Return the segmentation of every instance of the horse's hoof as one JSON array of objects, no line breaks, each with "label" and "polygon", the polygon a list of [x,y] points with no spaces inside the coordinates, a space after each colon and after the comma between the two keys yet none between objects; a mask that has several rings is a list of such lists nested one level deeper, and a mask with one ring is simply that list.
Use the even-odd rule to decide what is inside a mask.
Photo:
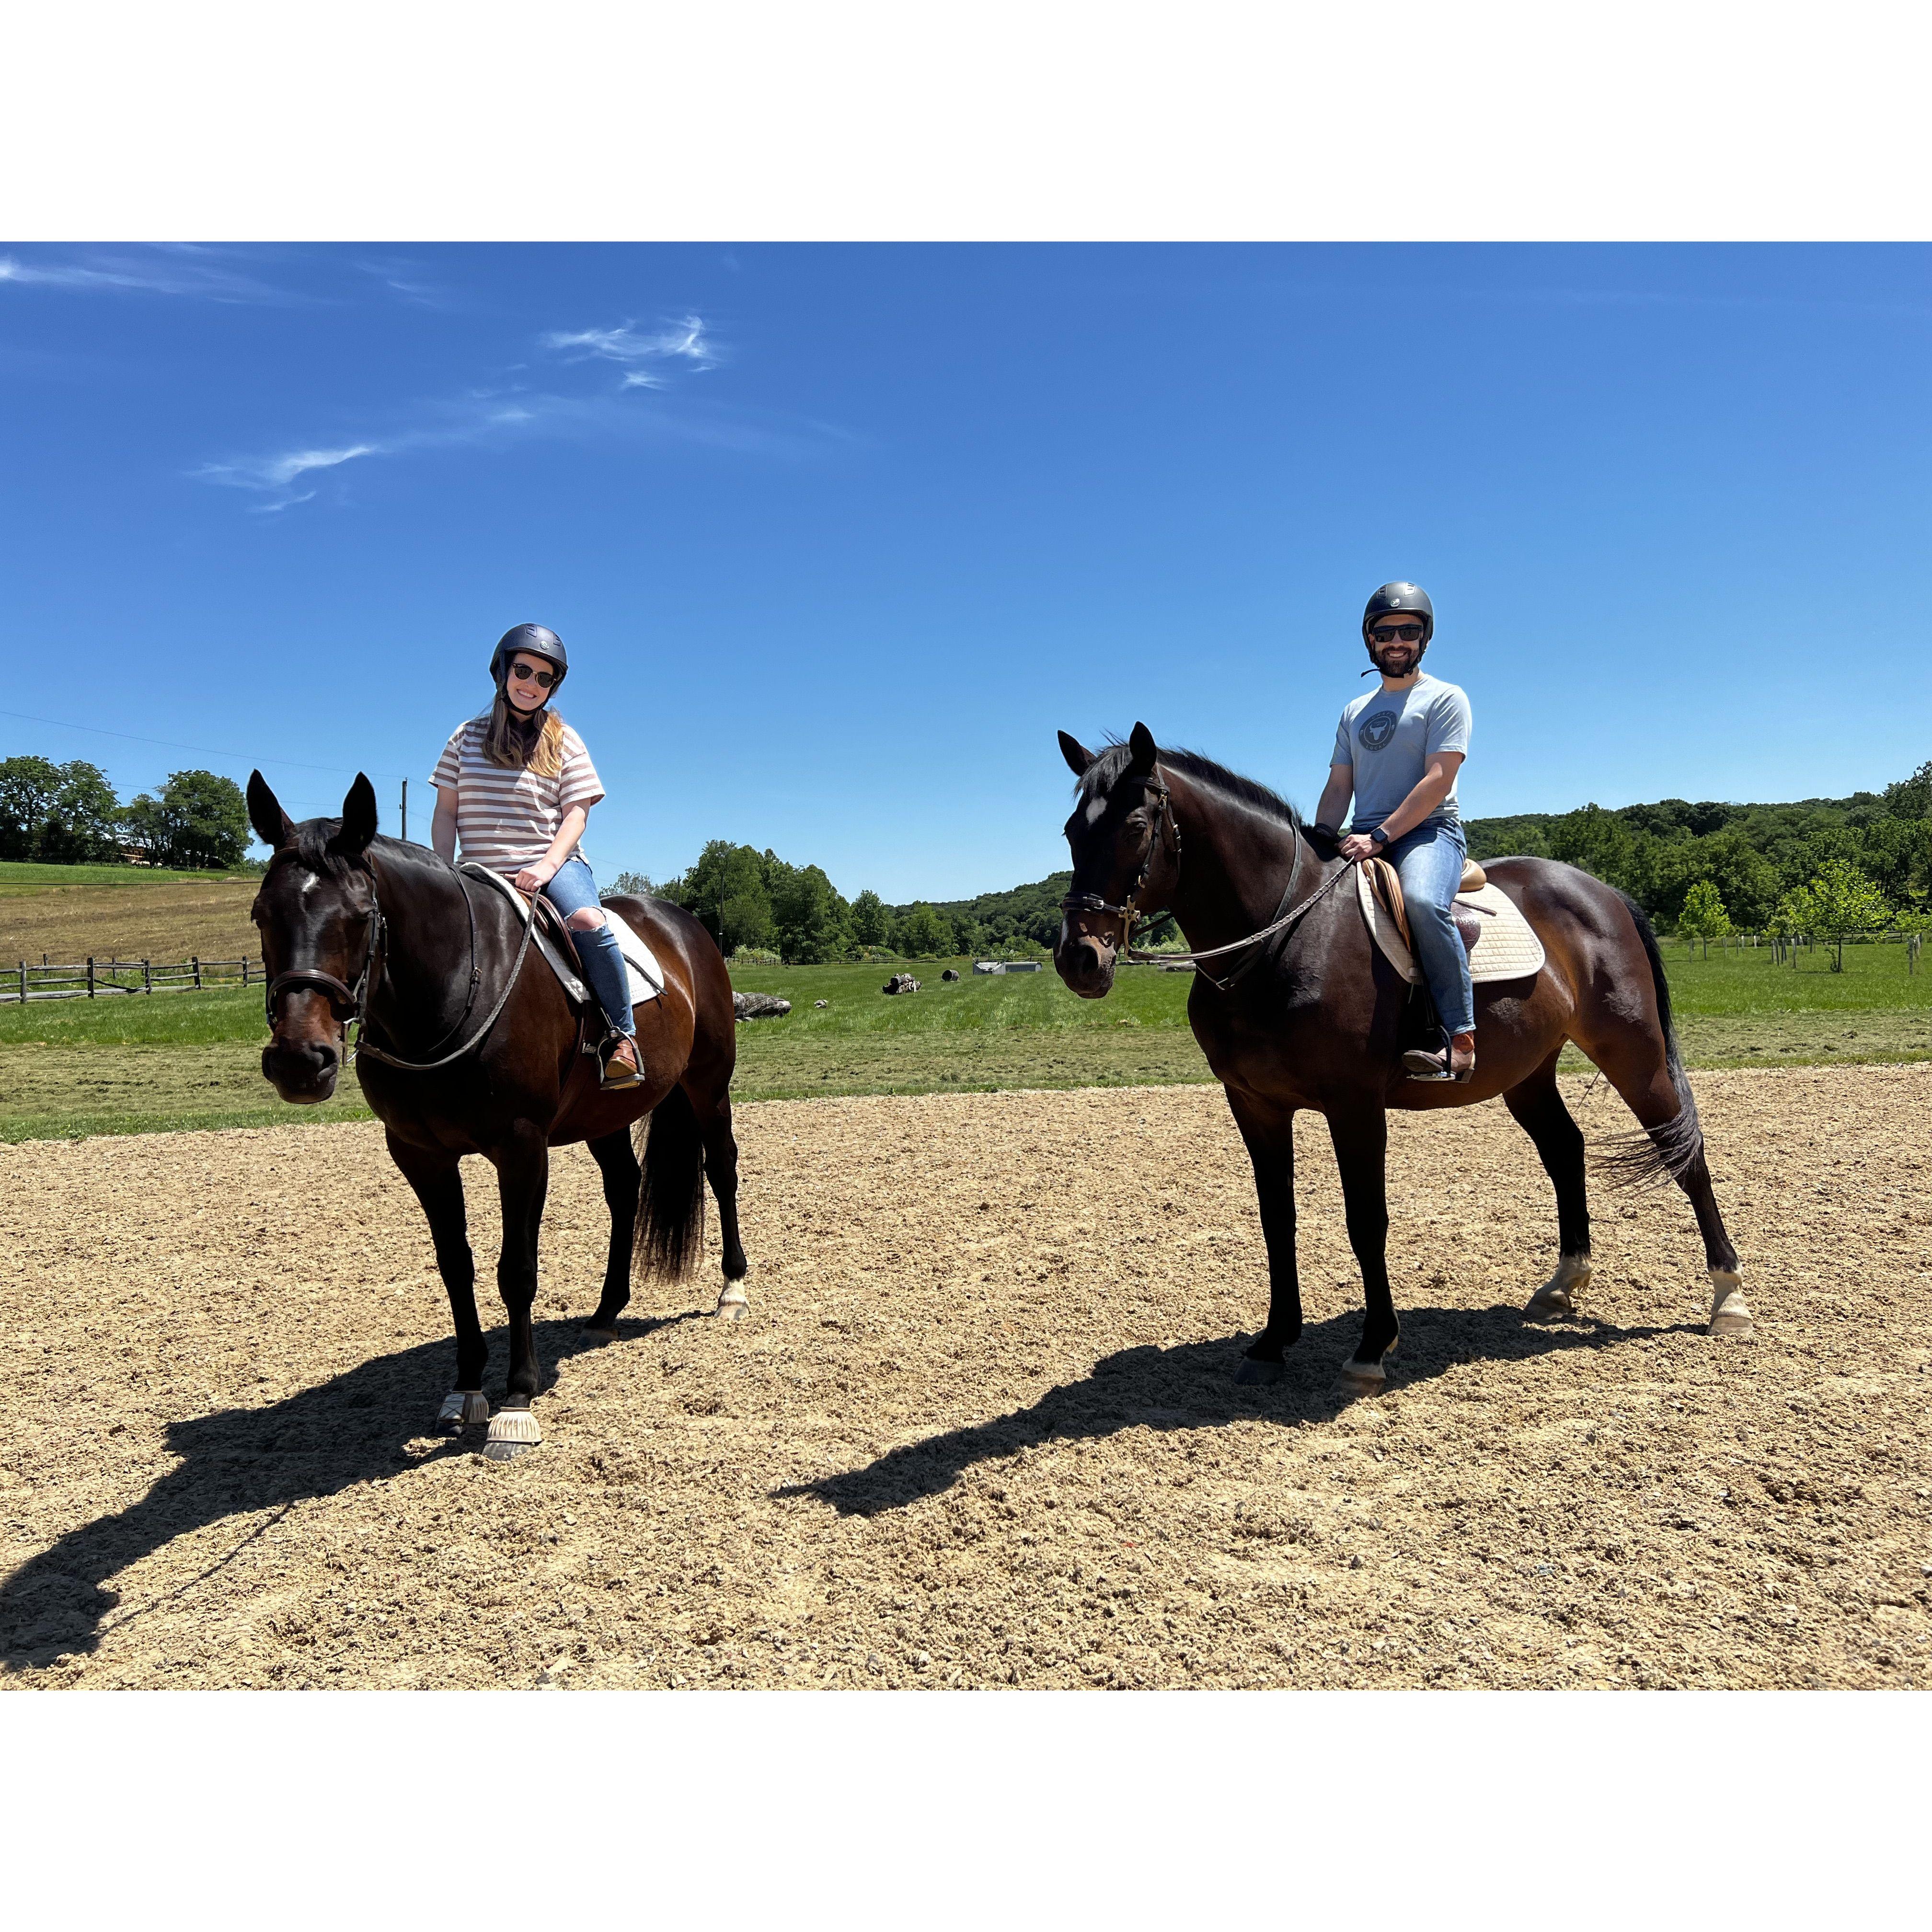
[{"label": "horse's hoof", "polygon": [[1386,1385],[1387,1372],[1382,1360],[1367,1362],[1352,1358],[1343,1364],[1341,1372],[1344,1384],[1359,1394],[1379,1394]]},{"label": "horse's hoof", "polygon": [[1588,1284],[1593,1271],[1589,1260],[1580,1257],[1563,1257],[1553,1275],[1532,1298],[1524,1309],[1524,1319],[1533,1322],[1567,1319],[1576,1315],[1582,1294]]},{"label": "horse's hoof", "polygon": [[1714,1268],[1709,1270],[1714,1294],[1708,1333],[1713,1336],[1738,1337],[1752,1334],[1754,1320],[1742,1293],[1740,1276],[1731,1271]]},{"label": "horse's hoof", "polygon": [[718,1318],[732,1322],[745,1320],[748,1311],[748,1298],[743,1288],[731,1283],[722,1292],[715,1312]]},{"label": "horse's hoof", "polygon": [[619,1339],[614,1326],[596,1326],[586,1322],[580,1330],[581,1335],[587,1340],[602,1344],[612,1342]]},{"label": "horse's hoof", "polygon": [[532,1412],[527,1408],[500,1410],[491,1420],[483,1453],[487,1460],[512,1462],[538,1445],[542,1439],[540,1427]]},{"label": "horse's hoof", "polygon": [[1284,1363],[1246,1356],[1241,1361],[1233,1380],[1238,1386],[1270,1386],[1280,1384],[1286,1378],[1286,1369]]},{"label": "horse's hoof", "polygon": [[488,1399],[479,1391],[458,1391],[447,1394],[436,1418],[434,1426],[437,1432],[452,1436],[461,1435],[468,1427],[482,1426],[490,1420]]}]

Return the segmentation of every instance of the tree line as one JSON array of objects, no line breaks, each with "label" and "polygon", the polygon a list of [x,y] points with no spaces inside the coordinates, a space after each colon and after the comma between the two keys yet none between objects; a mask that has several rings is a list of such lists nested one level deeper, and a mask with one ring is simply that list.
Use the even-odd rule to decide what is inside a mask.
[{"label": "tree line", "polygon": [[132,862],[185,869],[230,869],[242,863],[250,837],[244,793],[232,780],[202,770],[172,772],[157,794],[141,793],[124,803],[100,768],[83,760],[59,764],[35,755],[16,755],[0,760],[0,860],[64,864]]},{"label": "tree line", "polygon": [[[1039,954],[1051,943],[1058,922],[1058,902],[1066,877],[972,901],[889,905],[868,888],[848,901],[817,865],[794,866],[768,850],[716,839],[707,843],[688,871],[658,883],[635,872],[616,874],[606,890],[655,896],[686,908],[710,931],[728,957],[770,952],[790,963],[825,963],[862,958],[876,952],[908,958]],[[1052,924],[1032,900],[1052,889]]]},{"label": "tree line", "polygon": [[1663,929],[1705,940],[1732,931],[1820,934],[1900,926],[1921,929],[1932,912],[1932,760],[1878,793],[1781,804],[1739,804],[1670,800],[1610,810],[1592,804],[1570,813],[1472,820],[1466,826],[1472,856],[1543,856],[1566,861],[1630,893]]}]

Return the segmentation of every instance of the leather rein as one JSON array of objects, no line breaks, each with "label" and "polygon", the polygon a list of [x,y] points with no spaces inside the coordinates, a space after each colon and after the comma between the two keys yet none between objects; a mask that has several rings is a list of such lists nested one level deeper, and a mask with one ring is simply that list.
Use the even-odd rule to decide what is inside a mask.
[{"label": "leather rein", "polygon": [[[390,1053],[368,1041],[368,1011],[386,954],[387,927],[372,870],[368,872],[370,891],[368,938],[360,971],[352,987],[333,974],[312,968],[292,969],[275,976],[267,986],[265,1000],[268,1024],[274,1030],[278,1000],[285,992],[304,988],[325,994],[337,1019],[358,1030],[347,1058],[352,1064],[363,1054],[400,1070],[432,1071],[464,1058],[480,1044],[500,1015],[518,982],[536,929],[535,908],[529,908],[514,962],[502,992],[477,1029],[459,1046],[440,1057],[411,1061]],[[463,1029],[473,1009],[480,982],[476,908],[463,875],[466,868],[455,871],[468,916],[471,964],[465,1005],[456,1022],[428,1050],[432,1056]]]},{"label": "leather rein", "polygon": [[[1132,946],[1132,927],[1143,918],[1138,904],[1162,843],[1171,842],[1178,877],[1181,862],[1181,835],[1168,787],[1156,778],[1149,782],[1149,788],[1159,799],[1159,815],[1136,878],[1121,903],[1113,904],[1095,894],[1070,894],[1060,902],[1062,912],[1096,912],[1121,919],[1123,934],[1115,956],[1140,963],[1192,964],[1201,977],[1220,992],[1228,992],[1262,955],[1256,949],[1270,938],[1294,925],[1339,884],[1351,868],[1344,863],[1300,903],[1290,905],[1301,866],[1301,842],[1298,833],[1294,862],[1274,920],[1252,934],[1220,947],[1181,952],[1154,952]],[[1204,969],[1202,962],[1244,951],[1247,956],[1222,979]]]}]

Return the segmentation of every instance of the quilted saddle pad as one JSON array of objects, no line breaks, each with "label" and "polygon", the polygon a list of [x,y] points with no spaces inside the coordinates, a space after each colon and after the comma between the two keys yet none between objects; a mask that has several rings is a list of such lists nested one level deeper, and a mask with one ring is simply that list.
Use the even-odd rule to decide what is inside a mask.
[{"label": "quilted saddle pad", "polygon": [[[1526,979],[1540,971],[1546,962],[1544,948],[1523,914],[1498,886],[1490,883],[1476,891],[1457,894],[1454,913],[1467,945],[1472,927],[1474,936],[1469,954],[1472,980],[1475,983]],[[1365,867],[1355,867],[1358,900],[1364,919],[1378,947],[1407,982],[1420,980],[1420,971],[1392,916],[1375,898]]]}]

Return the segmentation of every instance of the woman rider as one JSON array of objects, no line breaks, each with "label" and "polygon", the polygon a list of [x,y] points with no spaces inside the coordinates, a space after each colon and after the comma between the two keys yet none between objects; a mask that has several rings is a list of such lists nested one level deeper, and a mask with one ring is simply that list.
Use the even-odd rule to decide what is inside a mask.
[{"label": "woman rider", "polygon": [[633,1088],[642,1081],[626,965],[600,904],[596,885],[579,842],[590,808],[605,796],[582,738],[548,706],[567,673],[567,655],[559,637],[544,626],[525,622],[507,632],[496,647],[490,666],[496,692],[490,709],[460,725],[448,741],[432,777],[437,798],[431,831],[435,850],[453,862],[460,838],[463,856],[512,878],[520,892],[545,894],[564,915],[575,940],[584,976],[602,1004],[610,1029],[601,1052],[604,1088]]},{"label": "woman rider", "polygon": [[[1456,803],[1456,776],[1471,741],[1471,706],[1462,689],[1422,673],[1420,663],[1433,633],[1432,604],[1416,584],[1394,581],[1379,588],[1368,601],[1361,629],[1373,668],[1381,674],[1380,688],[1352,701],[1343,710],[1317,815],[1318,827],[1338,838],[1340,855],[1352,862],[1378,854],[1393,862],[1400,874],[1416,955],[1448,1040],[1448,1051],[1409,1050],[1402,1058],[1412,1079],[1468,1081],[1474,1067],[1474,1015],[1468,956],[1449,912],[1464,869],[1467,848]],[[1355,806],[1348,837],[1334,833],[1352,792]]]}]

